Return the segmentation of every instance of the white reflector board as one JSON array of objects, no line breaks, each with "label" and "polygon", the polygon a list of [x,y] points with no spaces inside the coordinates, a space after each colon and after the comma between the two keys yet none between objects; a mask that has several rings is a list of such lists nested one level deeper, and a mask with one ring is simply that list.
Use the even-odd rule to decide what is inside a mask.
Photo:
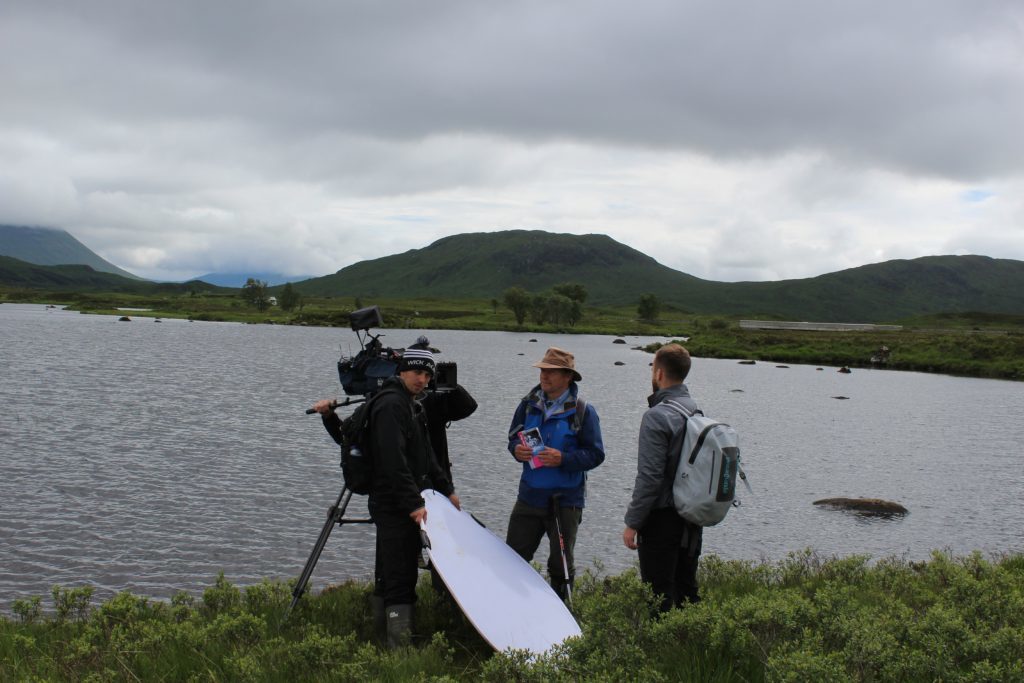
[{"label": "white reflector board", "polygon": [[568,638],[581,635],[579,626],[566,606],[536,570],[489,530],[482,526],[467,512],[456,509],[445,495],[433,490],[423,490],[422,495],[426,502],[427,516],[425,529],[430,545],[428,552],[431,562],[465,615],[485,640],[499,652],[510,648],[527,650],[537,655]]}]

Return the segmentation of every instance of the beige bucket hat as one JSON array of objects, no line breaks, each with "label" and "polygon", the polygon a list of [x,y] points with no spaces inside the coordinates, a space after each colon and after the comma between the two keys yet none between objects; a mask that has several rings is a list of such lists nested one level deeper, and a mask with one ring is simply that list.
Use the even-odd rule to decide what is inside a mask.
[{"label": "beige bucket hat", "polygon": [[582,380],[582,376],[575,368],[574,359],[574,355],[571,353],[556,347],[550,347],[546,351],[542,360],[534,364],[533,367],[545,369],[557,369],[570,370],[573,374],[574,380],[578,382]]}]

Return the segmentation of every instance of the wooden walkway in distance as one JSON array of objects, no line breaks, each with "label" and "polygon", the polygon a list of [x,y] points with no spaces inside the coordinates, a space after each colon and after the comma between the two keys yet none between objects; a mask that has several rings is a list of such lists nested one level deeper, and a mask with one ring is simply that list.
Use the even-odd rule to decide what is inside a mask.
[{"label": "wooden walkway in distance", "polygon": [[772,321],[762,320],[739,320],[740,329],[761,330],[796,330],[819,331],[899,331],[904,328],[900,325],[887,325],[844,323],[811,322]]}]

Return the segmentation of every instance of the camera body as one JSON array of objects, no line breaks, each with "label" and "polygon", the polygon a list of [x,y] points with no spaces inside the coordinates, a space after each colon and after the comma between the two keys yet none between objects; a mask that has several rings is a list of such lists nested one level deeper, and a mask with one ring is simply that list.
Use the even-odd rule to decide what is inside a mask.
[{"label": "camera body", "polygon": [[[353,357],[342,356],[337,363],[339,378],[346,396],[369,396],[380,390],[387,379],[396,374],[401,358],[401,353],[389,347],[385,347],[379,339],[380,335],[369,334],[369,328],[383,326],[383,317],[377,305],[353,311],[349,316],[351,329],[360,335],[361,350]],[[444,392],[454,390],[457,386],[457,365],[453,362],[435,363],[435,373],[426,391]],[[366,342],[360,334],[366,334]]]},{"label": "camera body", "polygon": [[383,346],[375,336],[363,349],[353,357],[342,356],[337,363],[339,379],[346,395],[353,396],[359,395],[369,396],[379,391],[386,380],[396,374],[401,355],[392,349]]},{"label": "camera body", "polygon": [[[372,306],[354,311],[349,314],[350,328],[357,333],[362,349],[353,357],[342,356],[337,363],[339,378],[346,396],[369,396],[379,391],[385,381],[396,373],[401,354],[379,342],[379,336],[368,333],[370,328],[383,326],[383,318],[379,306]],[[360,332],[366,335],[366,342]]]}]

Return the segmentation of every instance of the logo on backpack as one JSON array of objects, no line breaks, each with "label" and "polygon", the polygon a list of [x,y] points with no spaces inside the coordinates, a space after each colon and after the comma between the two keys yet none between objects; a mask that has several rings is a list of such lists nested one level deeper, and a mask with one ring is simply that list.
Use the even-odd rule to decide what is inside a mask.
[{"label": "logo on backpack", "polygon": [[731,507],[740,504],[735,498],[735,489],[738,478],[751,490],[742,467],[737,432],[729,425],[704,416],[701,411],[691,411],[676,401],[668,400],[664,403],[683,415],[686,420],[680,450],[676,457],[676,465],[672,488],[674,504],[679,515],[692,523],[702,526],[713,526],[722,521]]}]

